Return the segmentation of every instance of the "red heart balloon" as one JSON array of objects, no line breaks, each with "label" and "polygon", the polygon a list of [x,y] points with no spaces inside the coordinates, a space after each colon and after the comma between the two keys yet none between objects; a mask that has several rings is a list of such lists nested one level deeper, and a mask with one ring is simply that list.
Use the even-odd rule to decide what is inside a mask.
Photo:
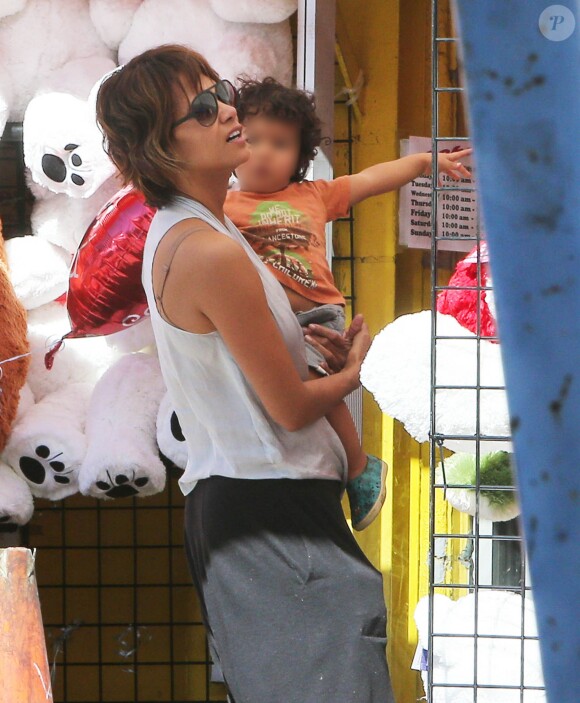
[{"label": "red heart balloon", "polygon": [[143,194],[131,186],[127,186],[114,195],[96,216],[84,235],[72,263],[67,298],[67,309],[72,329],[45,355],[45,366],[51,369],[55,355],[64,339],[106,335],[118,332],[137,323],[148,316],[148,306],[145,293],[141,283],[142,259],[146,236],[156,209],[146,204]]}]

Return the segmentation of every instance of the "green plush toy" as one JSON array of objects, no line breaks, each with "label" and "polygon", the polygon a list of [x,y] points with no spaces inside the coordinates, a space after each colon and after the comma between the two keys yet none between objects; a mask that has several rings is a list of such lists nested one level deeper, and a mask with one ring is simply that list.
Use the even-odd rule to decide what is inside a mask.
[{"label": "green plush toy", "polygon": [[[514,483],[514,473],[512,463],[512,455],[504,451],[480,455],[479,484],[479,518],[494,521],[506,521],[515,518],[520,513]],[[462,512],[475,515],[477,507],[476,492],[475,488],[477,468],[475,455],[464,453],[456,453],[437,467],[436,476],[437,483],[443,483],[447,486],[462,486],[446,488],[445,497],[453,507]]]}]

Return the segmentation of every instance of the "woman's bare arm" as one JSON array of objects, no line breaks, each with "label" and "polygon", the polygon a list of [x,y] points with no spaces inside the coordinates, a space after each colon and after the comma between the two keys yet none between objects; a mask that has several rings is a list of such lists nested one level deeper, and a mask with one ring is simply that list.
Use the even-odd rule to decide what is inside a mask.
[{"label": "woman's bare arm", "polygon": [[[163,308],[169,320],[180,328],[196,333],[218,330],[242,371],[273,419],[288,430],[295,431],[324,416],[352,390],[358,386],[360,366],[370,342],[366,327],[355,337],[344,369],[330,377],[302,382],[267,303],[261,280],[254,266],[240,245],[209,227],[184,239],[173,256],[163,295]],[[173,237],[173,231],[166,236]]]}]

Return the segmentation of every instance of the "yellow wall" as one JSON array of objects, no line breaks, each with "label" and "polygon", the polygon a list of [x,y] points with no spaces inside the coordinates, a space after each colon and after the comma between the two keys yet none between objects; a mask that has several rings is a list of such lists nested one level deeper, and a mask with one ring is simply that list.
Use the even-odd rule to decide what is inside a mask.
[{"label": "yellow wall", "polygon": [[[362,112],[355,126],[356,140],[353,148],[354,170],[358,171],[377,162],[399,157],[398,135],[398,83],[400,44],[399,21],[399,3],[395,0],[338,0],[338,11],[344,20],[339,23],[339,44],[351,45],[357,68],[363,71],[364,78]],[[373,399],[365,392],[364,402],[363,445],[366,451],[381,455],[390,465],[387,501],[379,519],[369,528],[357,537],[371,560],[383,571],[385,579],[385,593],[389,615],[389,635],[388,656],[396,699],[400,703],[406,700],[405,691],[412,691],[412,699],[416,699],[416,675],[409,671],[410,658],[401,643],[407,639],[406,603],[408,599],[405,586],[407,530],[403,524],[400,507],[409,503],[409,482],[406,476],[399,478],[399,458],[393,451],[394,423],[381,413]],[[387,194],[364,202],[355,208],[355,270],[357,310],[365,315],[373,335],[394,319],[396,298],[397,210],[397,194]]]}]

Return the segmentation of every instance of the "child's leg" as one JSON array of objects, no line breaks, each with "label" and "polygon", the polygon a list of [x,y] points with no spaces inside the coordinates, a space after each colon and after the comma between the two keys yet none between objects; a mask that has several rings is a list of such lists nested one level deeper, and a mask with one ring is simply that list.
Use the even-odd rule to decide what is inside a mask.
[{"label": "child's leg", "polygon": [[[327,414],[326,418],[337,434],[343,445],[347,457],[348,467],[348,479],[346,487],[350,505],[352,525],[355,530],[365,529],[377,516],[385,500],[387,465],[381,460],[376,457],[365,454],[361,447],[356,428],[347,406],[344,400]],[[310,368],[310,377],[315,378],[320,376]]]},{"label": "child's leg", "polygon": [[329,422],[339,437],[346,451],[348,463],[348,480],[346,488],[350,504],[352,525],[355,530],[365,529],[377,516],[385,500],[387,467],[385,463],[376,457],[365,454],[361,447],[356,429],[346,403],[342,402],[327,414],[326,418]]},{"label": "child's leg", "polygon": [[[347,457],[348,473],[348,479],[349,481],[362,473],[366,465],[367,459],[367,455],[363,452],[355,425],[346,403],[343,401],[327,414],[326,418],[340,439]],[[311,379],[321,378],[319,374],[311,368],[308,373]]]},{"label": "child's leg", "polygon": [[[356,530],[365,529],[379,513],[385,499],[387,467],[386,463],[378,458],[364,453],[353,421],[345,402],[341,402],[327,414],[326,418],[341,440],[346,453],[348,468],[348,479],[346,487],[351,510],[352,527]],[[344,312],[340,306],[326,305],[297,315],[299,321],[304,327],[313,321],[339,331],[344,330]],[[316,349],[307,343],[306,354],[311,377],[315,379],[326,372],[319,366],[325,359]]]},{"label": "child's leg", "polygon": [[328,421],[341,440],[347,456],[348,468],[348,479],[349,481],[361,474],[365,467],[367,460],[367,456],[362,449],[357,431],[351,415],[345,402],[343,401],[329,412],[326,417]]}]

